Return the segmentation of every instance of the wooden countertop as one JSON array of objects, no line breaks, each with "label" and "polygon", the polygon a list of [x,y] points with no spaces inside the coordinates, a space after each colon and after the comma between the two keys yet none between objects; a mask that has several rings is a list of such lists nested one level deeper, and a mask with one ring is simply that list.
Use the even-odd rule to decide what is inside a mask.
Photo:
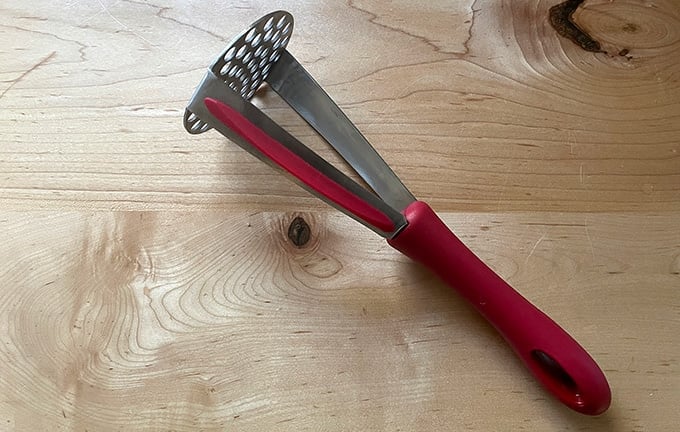
[{"label": "wooden countertop", "polygon": [[[233,430],[258,431],[433,430],[670,431],[680,423],[680,86],[680,9],[675,1],[585,1],[569,18],[607,52],[590,52],[558,33],[549,16],[557,1],[378,2],[369,0],[280,2],[86,1],[58,2],[5,0],[0,7],[0,312],[0,430]],[[297,23],[288,48],[336,100],[418,198],[428,201],[462,240],[513,286],[567,329],[595,357],[610,381],[614,401],[608,413],[592,418],[569,411],[542,390],[496,333],[452,291],[365,228],[317,200],[216,133],[189,136],[182,127],[183,108],[210,62],[249,23],[278,7],[291,11]],[[255,100],[274,119],[335,163],[337,158],[273,92],[262,89]],[[286,238],[289,223],[301,215],[311,227],[311,241],[299,249]]]}]

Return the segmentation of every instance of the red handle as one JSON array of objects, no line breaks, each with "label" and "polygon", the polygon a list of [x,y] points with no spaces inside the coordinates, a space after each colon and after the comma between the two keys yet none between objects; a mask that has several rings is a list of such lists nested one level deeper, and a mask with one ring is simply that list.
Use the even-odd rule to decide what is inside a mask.
[{"label": "red handle", "polygon": [[465,298],[497,329],[540,382],[564,404],[583,414],[599,415],[608,409],[611,399],[610,388],[602,371],[586,351],[568,334],[551,319],[525,299],[487,266],[454,235],[428,205],[417,200],[403,211],[409,223],[407,227],[394,238],[387,241],[391,246],[418,262],[428,267]]}]

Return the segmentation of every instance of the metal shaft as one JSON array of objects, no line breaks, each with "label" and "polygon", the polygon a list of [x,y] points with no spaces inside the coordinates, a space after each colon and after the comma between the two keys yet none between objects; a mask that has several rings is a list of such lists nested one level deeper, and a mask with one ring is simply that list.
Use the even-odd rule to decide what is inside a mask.
[{"label": "metal shaft", "polygon": [[294,57],[285,49],[265,80],[272,88],[332,146],[385,202],[400,212],[416,199],[367,140],[332,99]]}]

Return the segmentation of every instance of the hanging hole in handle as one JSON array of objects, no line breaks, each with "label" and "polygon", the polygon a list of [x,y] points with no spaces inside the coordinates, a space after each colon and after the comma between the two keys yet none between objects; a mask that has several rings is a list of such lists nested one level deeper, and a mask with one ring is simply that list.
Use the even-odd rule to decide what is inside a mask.
[{"label": "hanging hole in handle", "polygon": [[532,358],[541,368],[546,373],[576,395],[579,393],[578,387],[575,381],[569,374],[556,360],[546,353],[540,350],[533,350],[531,353]]}]

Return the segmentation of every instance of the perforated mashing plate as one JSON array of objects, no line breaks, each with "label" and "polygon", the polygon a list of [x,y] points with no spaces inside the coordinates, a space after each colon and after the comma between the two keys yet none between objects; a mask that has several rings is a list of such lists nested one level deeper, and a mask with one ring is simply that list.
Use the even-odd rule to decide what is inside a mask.
[{"label": "perforated mashing plate", "polygon": [[[260,85],[266,78],[275,62],[280,58],[282,51],[286,48],[293,30],[293,16],[286,11],[277,11],[266,15],[255,22],[245,31],[235,39],[232,43],[211,65],[210,70],[224,81],[233,91],[237,92],[245,99],[251,99]],[[186,110],[184,117],[184,126],[190,133],[197,134],[207,131],[210,127],[190,111]]]}]

